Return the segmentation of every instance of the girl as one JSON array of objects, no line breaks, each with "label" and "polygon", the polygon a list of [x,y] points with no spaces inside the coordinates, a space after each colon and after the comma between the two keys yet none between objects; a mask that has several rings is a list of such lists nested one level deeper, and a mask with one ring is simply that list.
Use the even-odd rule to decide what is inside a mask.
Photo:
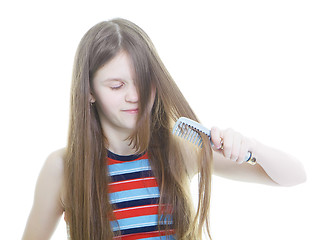
[{"label": "girl", "polygon": [[[151,41],[144,31],[131,22],[123,19],[115,19],[110,21],[102,22],[91,28],[82,39],[76,52],[71,93],[71,110],[68,143],[66,148],[55,152],[49,156],[41,172],[37,183],[34,203],[25,229],[23,240],[49,239],[60,217],[64,212],[70,239],[79,240],[92,239],[200,239],[204,228],[210,237],[208,221],[212,173],[246,181],[252,180],[252,176],[264,183],[270,182],[286,186],[298,184],[305,181],[305,172],[299,161],[281,152],[249,139],[230,129],[224,130],[212,128],[211,132],[214,145],[212,149],[207,137],[202,136],[203,147],[199,148],[171,134],[173,124],[181,115],[197,121],[196,116],[167,71],[160,59]],[[193,211],[189,190],[189,181],[197,173],[199,177],[199,197],[197,210]],[[257,164],[253,166],[242,163],[249,150],[257,157]]]}]

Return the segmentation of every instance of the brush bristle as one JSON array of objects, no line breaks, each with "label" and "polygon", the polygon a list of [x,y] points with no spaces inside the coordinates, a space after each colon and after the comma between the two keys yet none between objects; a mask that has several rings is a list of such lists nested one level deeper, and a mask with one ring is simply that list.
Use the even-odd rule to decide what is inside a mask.
[{"label": "brush bristle", "polygon": [[181,122],[177,124],[176,124],[174,129],[173,130],[173,134],[174,134],[202,148],[203,142],[198,129],[186,123],[182,122]]}]

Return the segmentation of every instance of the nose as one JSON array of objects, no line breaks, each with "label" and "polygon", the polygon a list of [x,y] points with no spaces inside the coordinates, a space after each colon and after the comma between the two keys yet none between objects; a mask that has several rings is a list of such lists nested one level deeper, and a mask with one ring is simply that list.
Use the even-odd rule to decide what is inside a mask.
[{"label": "nose", "polygon": [[138,92],[134,84],[131,84],[126,94],[126,101],[129,102],[135,103],[138,102]]}]

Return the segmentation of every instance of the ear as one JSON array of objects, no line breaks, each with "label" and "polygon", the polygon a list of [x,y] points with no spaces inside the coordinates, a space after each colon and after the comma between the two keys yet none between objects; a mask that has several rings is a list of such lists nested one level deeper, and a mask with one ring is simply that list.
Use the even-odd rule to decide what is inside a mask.
[{"label": "ear", "polygon": [[91,104],[95,103],[96,100],[92,93],[90,93],[89,96],[89,101]]}]

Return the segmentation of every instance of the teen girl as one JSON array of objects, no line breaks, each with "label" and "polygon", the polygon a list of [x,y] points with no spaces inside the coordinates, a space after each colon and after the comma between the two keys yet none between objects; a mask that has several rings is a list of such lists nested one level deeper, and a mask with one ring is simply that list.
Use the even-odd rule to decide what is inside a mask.
[{"label": "teen girl", "polygon": [[[49,239],[63,213],[67,222],[69,238],[74,240],[131,239],[201,239],[202,229],[209,230],[208,221],[212,173],[236,179],[236,175],[243,171],[239,178],[248,181],[253,176],[265,183],[269,180],[281,185],[288,186],[304,182],[306,177],[301,163],[288,155],[245,137],[231,129],[223,130],[212,128],[212,140],[214,144],[213,149],[207,137],[203,137],[203,148],[199,148],[171,134],[173,123],[181,116],[187,117],[197,121],[196,116],[167,71],[160,59],[151,41],[144,31],[131,22],[123,19],[115,19],[110,21],[102,22],[91,28],[82,39],[76,53],[71,93],[71,110],[68,143],[66,148],[52,153],[47,160],[41,172],[37,183],[34,202],[26,227],[23,240]],[[198,208],[194,212],[189,190],[189,181],[195,174],[199,174],[199,197]],[[257,157],[257,165],[241,164],[249,150]]]}]

